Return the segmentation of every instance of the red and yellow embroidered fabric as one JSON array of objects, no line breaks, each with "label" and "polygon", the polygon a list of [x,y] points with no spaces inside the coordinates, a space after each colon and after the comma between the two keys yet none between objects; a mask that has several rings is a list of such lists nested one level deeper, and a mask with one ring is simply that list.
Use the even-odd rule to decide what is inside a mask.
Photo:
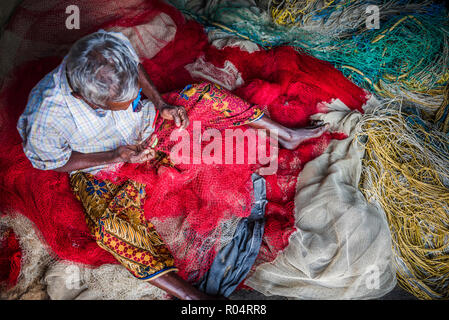
[{"label": "red and yellow embroidered fabric", "polygon": [[[216,117],[209,120],[211,124],[217,124],[226,120],[226,127],[245,125],[260,119],[264,114],[260,108],[249,103],[216,84],[207,82],[187,85],[179,94],[178,99],[186,100],[178,103],[189,109],[201,103],[201,107],[207,109],[212,110]],[[228,123],[230,119],[232,123]]]},{"label": "red and yellow embroidered fabric", "polygon": [[[164,95],[164,100],[173,105],[177,105],[182,106],[186,109],[190,122],[197,121],[201,122],[202,130],[211,128],[221,130],[238,126],[242,126],[258,120],[263,117],[264,111],[257,105],[249,103],[236,95],[216,84],[207,82],[186,85],[184,89]],[[157,150],[168,152],[174,144],[169,138],[172,131],[176,128],[173,121],[168,121],[158,118],[156,128],[156,133],[159,139]],[[190,132],[191,126],[186,129]]]},{"label": "red and yellow embroidered fabric", "polygon": [[174,266],[174,260],[170,252],[156,231],[153,225],[145,219],[142,207],[146,197],[145,185],[129,180],[119,185],[114,184],[106,180],[99,180],[89,173],[79,172],[72,175],[70,179],[72,189],[77,199],[81,201],[85,210],[87,225],[99,246],[109,252],[138,279],[148,280],[172,271],[179,271]]}]

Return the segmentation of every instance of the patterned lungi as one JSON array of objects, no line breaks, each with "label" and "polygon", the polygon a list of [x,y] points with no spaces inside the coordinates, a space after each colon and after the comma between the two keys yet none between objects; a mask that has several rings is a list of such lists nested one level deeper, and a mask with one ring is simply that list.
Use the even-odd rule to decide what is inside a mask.
[{"label": "patterned lungi", "polygon": [[85,210],[86,222],[98,245],[109,252],[137,278],[143,280],[153,279],[168,272],[177,271],[174,265],[174,260],[169,250],[160,237],[151,223],[145,219],[144,213],[142,208],[146,197],[145,185],[130,180],[118,186],[106,180],[97,180],[91,173],[77,172],[71,176],[70,181],[72,189],[77,199],[81,201]]},{"label": "patterned lungi", "polygon": [[175,103],[182,105],[188,110],[191,108],[198,108],[210,110],[212,115],[208,120],[216,125],[222,124],[226,124],[226,127],[239,126],[256,121],[262,117],[264,113],[260,108],[247,102],[218,85],[212,83],[204,82],[202,83],[187,85],[179,94]]}]

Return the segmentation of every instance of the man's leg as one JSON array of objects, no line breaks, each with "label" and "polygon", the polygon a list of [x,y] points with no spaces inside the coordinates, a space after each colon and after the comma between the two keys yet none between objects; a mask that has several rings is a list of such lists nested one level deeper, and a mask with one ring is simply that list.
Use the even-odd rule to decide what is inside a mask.
[{"label": "man's leg", "polygon": [[207,295],[194,287],[189,283],[180,277],[174,272],[169,272],[153,280],[149,280],[148,282],[157,287],[178,298],[182,300],[204,300],[217,299]]},{"label": "man's leg", "polygon": [[312,138],[316,138],[322,135],[329,128],[329,124],[318,124],[311,127],[292,129],[285,127],[269,118],[269,117],[265,115],[253,122],[247,124],[253,128],[262,129],[266,129],[269,133],[273,130],[277,130],[278,137],[280,145],[285,148],[292,150],[296,149],[299,145],[307,140]]},{"label": "man's leg", "polygon": [[330,127],[327,125],[316,125],[311,127],[292,129],[285,127],[269,118],[262,110],[259,106],[249,103],[227,90],[218,85],[207,82],[195,84],[186,86],[173,101],[173,103],[185,106],[188,110],[209,108],[214,114],[215,118],[205,119],[214,124],[217,129],[236,127],[243,125],[247,125],[259,129],[265,129],[269,131],[276,129],[278,133],[279,142],[282,147],[292,150],[296,149],[300,144],[309,139],[321,136]]}]

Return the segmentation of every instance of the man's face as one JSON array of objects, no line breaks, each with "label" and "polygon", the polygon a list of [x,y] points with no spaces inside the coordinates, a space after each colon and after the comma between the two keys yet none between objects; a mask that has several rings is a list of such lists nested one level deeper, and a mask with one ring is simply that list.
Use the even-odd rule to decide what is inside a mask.
[{"label": "man's face", "polygon": [[[135,99],[135,98],[131,100],[126,102],[109,102],[104,108],[103,106],[103,110],[105,107],[109,109],[107,110],[115,111],[126,110]],[[137,96],[136,97],[137,99]]]},{"label": "man's face", "polygon": [[135,98],[125,102],[109,102],[104,106],[96,105],[89,102],[83,97],[80,95],[76,93],[72,93],[73,96],[84,101],[85,102],[94,109],[96,109],[100,108],[106,110],[116,111],[127,110],[128,108],[131,104],[137,97],[137,95]]}]

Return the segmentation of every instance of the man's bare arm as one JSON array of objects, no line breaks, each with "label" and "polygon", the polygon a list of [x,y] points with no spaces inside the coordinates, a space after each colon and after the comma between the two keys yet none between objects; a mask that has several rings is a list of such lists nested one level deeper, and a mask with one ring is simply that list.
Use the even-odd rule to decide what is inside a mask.
[{"label": "man's bare arm", "polygon": [[90,153],[82,153],[73,151],[70,158],[64,166],[53,170],[60,172],[71,172],[77,170],[108,164],[123,162],[137,163],[151,160],[154,156],[156,152],[152,149],[145,149],[137,145],[132,145],[128,146],[122,146],[114,150],[104,152]]},{"label": "man's bare arm", "polygon": [[152,82],[148,74],[144,68],[140,63],[139,65],[139,84],[142,89],[143,94],[152,101],[155,106],[160,112],[161,117],[168,120],[173,120],[176,126],[183,129],[187,128],[189,124],[189,120],[185,108],[181,106],[175,106],[167,104],[163,99]]},{"label": "man's bare arm", "polygon": [[138,68],[139,72],[139,84],[145,96],[152,101],[156,108],[160,110],[165,106],[168,104],[164,102],[164,101],[154,85],[151,80],[148,74],[144,68],[140,63]]}]

